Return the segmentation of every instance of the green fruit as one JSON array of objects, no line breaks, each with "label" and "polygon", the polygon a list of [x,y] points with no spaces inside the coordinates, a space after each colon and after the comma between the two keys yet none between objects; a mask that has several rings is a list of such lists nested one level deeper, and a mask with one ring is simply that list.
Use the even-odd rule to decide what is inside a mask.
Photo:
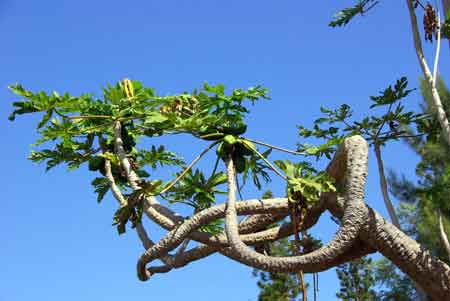
[{"label": "green fruit", "polygon": [[121,128],[121,133],[123,142],[124,150],[129,153],[136,144],[135,140],[133,139],[132,135],[129,134],[128,130],[124,127]]},{"label": "green fruit", "polygon": [[243,173],[245,171],[246,167],[246,161],[244,157],[242,156],[233,156],[233,158],[237,174],[238,173]]},{"label": "green fruit", "polygon": [[247,147],[241,142],[235,144],[235,152],[244,156],[251,156],[253,153],[254,152]]},{"label": "green fruit", "polygon": [[216,150],[216,152],[217,156],[221,158],[221,159],[225,161],[226,159],[226,153],[224,144],[223,142],[219,144]]},{"label": "green fruit", "polygon": [[91,171],[97,171],[103,168],[104,168],[104,164],[105,160],[104,158],[99,156],[96,156],[89,159],[88,164],[88,169]]}]

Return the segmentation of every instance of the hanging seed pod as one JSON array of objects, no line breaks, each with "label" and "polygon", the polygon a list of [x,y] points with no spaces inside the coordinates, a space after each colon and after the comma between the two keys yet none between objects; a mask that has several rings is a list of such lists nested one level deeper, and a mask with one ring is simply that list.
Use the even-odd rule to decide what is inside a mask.
[{"label": "hanging seed pod", "polygon": [[425,9],[423,21],[425,36],[425,40],[427,41],[427,40],[431,42],[433,41],[433,35],[437,36],[436,35],[438,26],[437,21],[436,13],[432,5],[428,3],[425,7]]}]

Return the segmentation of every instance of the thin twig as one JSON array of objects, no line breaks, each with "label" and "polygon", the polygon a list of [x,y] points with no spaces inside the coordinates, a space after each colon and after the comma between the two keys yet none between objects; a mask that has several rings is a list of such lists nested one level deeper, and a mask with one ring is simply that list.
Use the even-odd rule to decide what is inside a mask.
[{"label": "thin twig", "polygon": [[68,116],[65,118],[72,119],[95,119],[99,118],[104,119],[112,119],[113,117],[114,116],[106,115],[79,115],[77,116]]},{"label": "thin twig", "polygon": [[252,139],[241,137],[241,139],[247,140],[247,141],[264,146],[281,151],[292,154],[297,155],[306,155],[306,153],[304,152],[300,152],[294,151],[280,147],[276,146],[263,142],[257,141]]},{"label": "thin twig", "polygon": [[236,185],[238,193],[239,196],[241,201],[245,199],[243,198],[240,185],[239,186],[238,174],[236,173],[235,175]]},{"label": "thin twig", "polygon": [[174,180],[159,193],[159,194],[163,194],[168,191],[179,181],[185,176],[200,159],[212,148],[221,141],[215,141],[206,148],[183,170],[183,172],[178,175],[175,180]]},{"label": "thin twig", "polygon": [[375,141],[374,144],[375,152],[379,174],[380,185],[383,196],[383,199],[388,212],[392,222],[398,229],[401,229],[401,227],[393,205],[391,200],[390,200],[388,192],[387,183],[384,171],[383,161],[382,161],[380,145],[378,141]]},{"label": "thin twig", "polygon": [[387,120],[387,117],[391,111],[393,103],[392,102],[389,106],[387,111],[385,115],[384,116],[382,123],[378,129],[374,139],[376,141],[379,135]]},{"label": "thin twig", "polygon": [[220,158],[221,157],[217,156],[214,167],[213,168],[211,176],[212,177],[216,174],[220,160]]},{"label": "thin twig", "polygon": [[273,170],[276,174],[286,181],[288,180],[286,176],[281,173],[273,164],[269,161],[260,153],[259,152],[256,148],[251,149],[267,164],[269,168]]}]

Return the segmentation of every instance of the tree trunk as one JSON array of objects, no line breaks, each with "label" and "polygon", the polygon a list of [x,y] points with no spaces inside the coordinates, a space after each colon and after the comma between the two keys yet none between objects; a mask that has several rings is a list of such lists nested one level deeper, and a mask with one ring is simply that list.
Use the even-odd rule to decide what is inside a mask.
[{"label": "tree trunk", "polygon": [[[365,213],[365,223],[360,234],[360,238],[371,247],[375,249],[394,263],[397,267],[411,278],[415,282],[434,300],[439,301],[450,300],[450,268],[447,264],[430,254],[430,252],[424,249],[415,241],[396,227],[387,221],[373,209],[366,205]],[[330,200],[326,203],[330,205],[328,208],[335,217],[342,218],[342,208],[343,200],[336,201],[334,196],[330,195]]]},{"label": "tree trunk", "polygon": [[[431,91],[432,101],[432,107],[436,114],[442,130],[442,135],[450,148],[450,125],[441,101],[440,96],[437,90],[435,81],[428,65],[423,51],[421,39],[418,27],[416,14],[414,9],[413,0],[406,0],[409,12],[413,37],[413,39],[417,57],[425,79],[427,82]],[[448,4],[449,0],[444,0]]]},{"label": "tree trunk", "polygon": [[442,219],[442,215],[440,211],[439,214],[439,228],[441,239],[448,256],[450,262],[450,243],[448,239],[447,233],[445,231],[444,225]]},{"label": "tree trunk", "polygon": [[379,174],[380,184],[384,202],[387,209],[392,222],[398,229],[401,229],[401,227],[396,213],[393,205],[389,197],[387,183],[384,171],[383,160],[382,162],[381,151],[380,146],[378,142],[375,142],[374,145],[375,152]]}]

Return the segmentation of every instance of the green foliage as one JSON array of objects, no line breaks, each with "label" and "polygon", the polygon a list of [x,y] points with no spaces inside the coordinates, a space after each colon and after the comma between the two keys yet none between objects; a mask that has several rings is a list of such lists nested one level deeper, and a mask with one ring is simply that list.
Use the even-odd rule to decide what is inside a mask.
[{"label": "green foliage", "polygon": [[377,261],[374,267],[374,276],[377,282],[381,288],[378,294],[378,298],[373,300],[388,301],[405,301],[416,300],[417,296],[415,292],[415,288],[414,284],[409,277],[398,271],[398,270],[388,259],[382,259]]},{"label": "green foliage", "polygon": [[97,193],[97,202],[101,202],[106,194],[110,188],[110,186],[109,182],[107,178],[99,177],[93,180],[91,184],[94,188],[95,193]]},{"label": "green foliage", "polygon": [[445,21],[441,24],[441,34],[443,38],[445,38],[450,39],[450,10],[447,14]]},{"label": "green foliage", "polygon": [[[247,103],[253,104],[260,99],[268,99],[267,90],[259,86],[246,89],[236,89],[227,94],[223,85],[212,86],[206,83],[201,89],[188,93],[163,97],[157,96],[153,89],[145,87],[140,82],[126,80],[104,88],[102,98],[97,98],[89,94],[74,97],[65,92],[62,96],[55,92],[48,94],[42,91],[35,93],[24,88],[19,84],[10,87],[11,91],[23,99],[12,104],[15,108],[9,118],[12,122],[19,115],[42,113],[43,117],[37,125],[40,136],[34,144],[34,148],[43,147],[32,151],[30,161],[46,163],[47,170],[65,163],[71,170],[79,168],[82,164],[87,162],[88,170],[104,176],[93,179],[92,184],[100,202],[109,190],[109,182],[106,178],[106,162],[111,166],[111,172],[117,185],[124,191],[128,203],[116,212],[114,222],[120,233],[124,233],[129,220],[134,225],[139,222],[142,214],[142,199],[147,196],[160,194],[167,185],[157,179],[149,181],[143,179],[149,176],[146,168],[156,169],[168,165],[174,165],[184,169],[186,164],[178,155],[162,146],[152,146],[149,150],[137,143],[144,138],[172,134],[185,133],[206,140],[222,140],[219,146],[233,147],[235,157],[240,173],[253,173],[255,182],[261,175],[266,180],[270,178],[257,158],[256,146],[239,138],[247,129],[244,119],[249,112]],[[215,194],[222,193],[217,187],[226,182],[225,174],[218,172],[207,179],[200,170],[186,174],[173,188],[164,195],[170,202],[183,202],[193,207],[197,211],[211,206],[215,201]],[[133,171],[141,177],[139,189],[127,194],[130,184],[119,160],[115,143],[114,126],[118,121],[121,125],[120,135],[125,153]],[[219,220],[205,228],[215,232],[220,226]]]},{"label": "green foliage", "polygon": [[204,232],[211,233],[209,234],[217,235],[223,232],[224,228],[224,223],[223,219],[217,219],[205,225],[202,225],[199,229],[199,231]]},{"label": "green foliage", "polygon": [[138,152],[138,165],[143,166],[149,166],[153,169],[157,169],[158,165],[161,167],[168,165],[175,165],[182,166],[185,164],[183,160],[178,157],[176,153],[165,150],[165,146],[161,145],[157,147],[153,145],[149,151],[144,149]]},{"label": "green foliage", "polygon": [[268,172],[270,168],[264,161],[270,155],[272,150],[269,149],[259,155],[253,155],[247,158],[245,162],[245,167],[243,170],[243,179],[244,185],[249,180],[247,179],[251,177],[253,183],[258,190],[262,190],[262,181],[266,183],[270,182],[271,178]]},{"label": "green foliage", "polygon": [[329,23],[329,26],[334,27],[339,27],[347,25],[353,18],[359,14],[363,15],[365,13],[375,6],[380,1],[370,0],[359,0],[354,6],[347,8],[344,9],[335,14],[333,19],[334,20]]},{"label": "green foliage", "polygon": [[[34,93],[25,89],[20,85],[10,86],[11,91],[25,99],[21,101],[12,103],[17,108],[10,116],[10,120],[14,120],[16,116],[29,113],[44,112],[44,117],[38,125],[41,137],[37,141],[38,145],[49,141],[56,142],[56,146],[78,150],[87,138],[92,144],[93,138],[103,139],[112,142],[112,126],[114,121],[123,121],[124,141],[126,147],[133,148],[135,143],[140,137],[161,135],[165,133],[181,133],[186,132],[198,137],[206,132],[241,133],[245,132],[244,116],[250,111],[243,104],[247,100],[253,103],[261,98],[267,99],[267,90],[258,86],[247,90],[239,89],[233,90],[231,95],[225,95],[223,85],[211,86],[207,84],[199,91],[195,91],[191,94],[185,94],[163,97],[156,96],[152,88],[144,88],[140,82],[132,81],[133,97],[127,97],[120,83],[103,89],[103,99],[96,99],[88,93],[75,98],[66,93],[61,96],[55,92],[49,95],[44,92]],[[48,153],[38,157],[41,161],[54,159],[52,167],[61,163],[66,163],[78,166],[79,156],[64,156],[60,153]],[[172,153],[165,153],[162,149],[152,151],[150,156],[154,161],[157,152],[163,156],[173,157]],[[142,153],[140,157],[149,158],[149,153]],[[164,158],[160,157],[160,163],[164,164]],[[54,114],[58,115],[51,119]]]},{"label": "green foliage", "polygon": [[231,154],[236,170],[237,174],[242,174],[243,180],[245,185],[250,177],[258,190],[262,188],[261,179],[266,183],[270,181],[270,176],[267,171],[270,167],[270,163],[267,161],[267,157],[270,155],[272,150],[270,149],[262,153],[260,153],[254,144],[244,138],[241,138],[227,133],[222,139],[222,141],[218,146],[216,152],[219,158],[225,161]]},{"label": "green foliage", "polygon": [[280,161],[279,160],[274,162],[286,175],[288,179],[288,186],[287,190],[288,198],[291,202],[297,202],[303,200],[310,204],[317,202],[320,198],[320,193],[325,192],[336,191],[333,179],[324,172],[319,172],[312,167],[308,162],[293,163],[287,160]]},{"label": "green foliage", "polygon": [[113,220],[113,225],[117,226],[118,235],[126,233],[126,224],[130,221],[133,228],[141,221],[143,210],[143,202],[138,203],[133,205],[128,205],[121,207],[115,212]]},{"label": "green foliage", "polygon": [[[258,297],[258,301],[291,301],[302,300],[301,286],[295,273],[271,273],[257,270],[253,270],[253,275],[259,278],[257,284],[260,290]],[[269,253],[274,256],[288,256],[293,253],[294,245],[287,239],[282,239],[269,245]]]},{"label": "green foliage", "polygon": [[[377,143],[382,145],[391,140],[397,140],[410,136],[410,132],[407,127],[412,126],[417,127],[422,126],[426,119],[427,114],[416,114],[411,111],[407,111],[401,101],[413,91],[413,89],[407,89],[408,80],[403,76],[392,86],[388,87],[377,96],[371,96],[370,98],[373,103],[369,109],[373,111],[373,115],[366,116],[360,120],[354,120],[352,111],[349,105],[345,104],[341,105],[338,109],[330,109],[321,107],[320,111],[325,115],[315,120],[313,127],[309,129],[303,126],[298,126],[299,130],[299,135],[304,138],[319,138],[325,140],[323,144],[315,146],[305,143],[298,144],[298,151],[303,152],[318,159],[323,156],[331,159],[331,154],[335,152],[338,145],[341,144],[344,138],[350,136],[357,134],[362,135],[370,144]],[[375,113],[378,108],[385,108],[384,114],[380,115]]]},{"label": "green foliage", "polygon": [[379,93],[382,95],[376,96],[371,96],[370,99],[375,103],[369,107],[372,108],[379,106],[391,105],[404,98],[410,94],[410,93],[416,89],[407,89],[408,81],[406,77],[403,77],[396,81],[395,86],[389,86],[383,91]]},{"label": "green foliage", "polygon": [[[448,146],[441,134],[441,128],[433,110],[431,94],[426,80],[421,80],[421,92],[423,96],[423,102],[421,106],[422,112],[430,117],[424,120],[417,128],[417,136],[413,139],[407,140],[408,145],[419,155],[420,160],[416,167],[418,182],[409,180],[404,176],[400,176],[394,172],[390,173],[389,180],[391,191],[401,202],[400,211],[403,222],[402,227],[423,246],[444,261],[448,262],[448,256],[442,245],[440,238],[438,224],[438,210],[442,212],[445,230],[450,233],[450,210],[447,197],[449,193],[450,181],[450,155]],[[415,293],[415,289],[409,278],[399,272],[391,262],[381,262],[378,277],[386,289],[382,292],[383,300],[412,300]],[[447,114],[450,113],[448,109],[450,105],[450,92],[441,78],[437,80],[437,88]],[[410,133],[416,133],[413,128],[409,128]]]},{"label": "green foliage", "polygon": [[207,178],[205,176],[198,168],[195,172],[190,171],[168,192],[163,196],[171,203],[183,203],[194,208],[195,212],[208,208],[216,202],[216,194],[225,194],[225,192],[220,190],[219,187],[227,182],[227,178],[226,174],[222,172],[213,174],[211,177]]},{"label": "green foliage", "polygon": [[336,295],[339,299],[349,301],[369,301],[378,300],[375,292],[373,288],[375,284],[375,280],[373,273],[372,260],[369,258],[361,258],[338,266],[336,271],[341,286],[340,290]]}]

